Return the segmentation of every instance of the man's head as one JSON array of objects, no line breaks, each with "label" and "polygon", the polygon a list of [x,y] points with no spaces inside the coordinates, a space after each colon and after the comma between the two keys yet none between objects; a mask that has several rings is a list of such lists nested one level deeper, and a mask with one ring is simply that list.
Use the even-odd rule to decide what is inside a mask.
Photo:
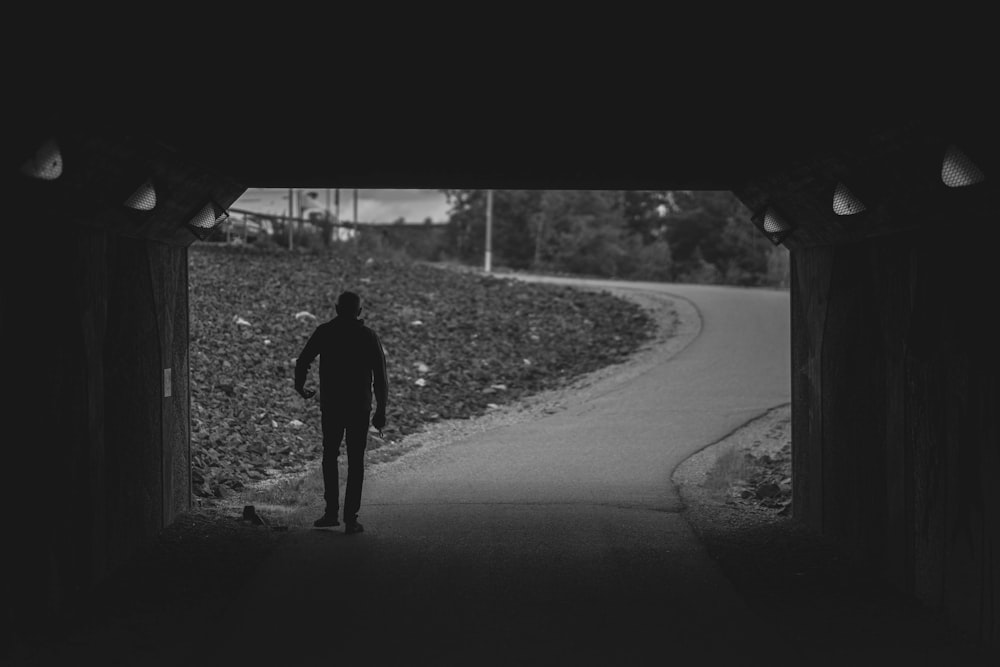
[{"label": "man's head", "polygon": [[361,309],[361,301],[359,295],[353,292],[345,291],[338,298],[335,308],[338,315],[347,318],[356,318],[360,315]]}]

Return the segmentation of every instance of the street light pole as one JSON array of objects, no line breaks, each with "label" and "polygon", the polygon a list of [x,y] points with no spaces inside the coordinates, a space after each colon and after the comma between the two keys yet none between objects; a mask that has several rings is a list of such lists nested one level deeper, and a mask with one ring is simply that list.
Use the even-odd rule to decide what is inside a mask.
[{"label": "street light pole", "polygon": [[326,200],[326,206],[324,214],[324,219],[323,236],[324,246],[329,247],[332,240],[333,232],[334,229],[331,217],[332,213],[331,208],[331,195],[330,188],[325,188]]},{"label": "street light pole", "polygon": [[543,236],[544,224],[544,217],[540,212],[533,215],[536,228],[535,242],[534,261],[533,269],[538,270],[540,265],[541,249],[541,244]]},{"label": "street light pole", "polygon": [[288,229],[288,240],[289,250],[293,250],[293,234],[292,230],[294,209],[293,194],[293,189],[289,188],[288,193],[289,206]]},{"label": "street light pole", "polygon": [[492,233],[493,201],[493,189],[487,190],[486,217],[486,230],[485,253],[485,258],[484,269],[486,273],[491,273],[492,251]]}]

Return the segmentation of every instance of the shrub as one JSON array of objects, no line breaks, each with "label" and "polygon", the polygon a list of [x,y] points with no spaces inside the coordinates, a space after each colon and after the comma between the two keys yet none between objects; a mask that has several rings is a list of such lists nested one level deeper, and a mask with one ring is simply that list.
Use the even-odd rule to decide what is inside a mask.
[{"label": "shrub", "polygon": [[673,265],[671,249],[665,241],[659,240],[645,245],[633,244],[629,255],[630,267],[627,277],[631,279],[650,281],[668,281],[673,279]]}]

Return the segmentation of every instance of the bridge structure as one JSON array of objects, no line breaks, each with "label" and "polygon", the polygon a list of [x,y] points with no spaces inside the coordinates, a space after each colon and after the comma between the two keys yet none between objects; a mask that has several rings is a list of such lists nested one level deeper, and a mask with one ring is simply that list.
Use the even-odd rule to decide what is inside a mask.
[{"label": "bridge structure", "polygon": [[[285,127],[329,122],[327,112],[261,110],[223,119],[179,103],[140,113],[83,105],[24,109],[7,127],[4,173],[11,230],[60,229],[25,251],[7,251],[2,286],[3,348],[8,355],[6,421],[32,427],[8,446],[7,506],[22,540],[3,606],[7,620],[45,616],[78,599],[190,506],[187,248],[215,228],[242,193],[251,187],[433,187],[732,190],[754,213],[754,225],[791,254],[794,515],[867,561],[895,586],[990,643],[1000,639],[1000,439],[998,435],[998,352],[995,319],[997,200],[1000,163],[992,106],[971,88],[943,88],[938,96],[840,100],[800,89],[783,95],[750,88],[739,91],[757,102],[722,115],[724,99],[707,97],[687,108],[615,114],[611,107],[584,111],[555,99],[528,109],[498,104],[481,113],[342,110],[341,123],[366,130],[319,151],[282,140]],[[488,133],[488,150],[473,142],[439,143],[456,134]]]}]

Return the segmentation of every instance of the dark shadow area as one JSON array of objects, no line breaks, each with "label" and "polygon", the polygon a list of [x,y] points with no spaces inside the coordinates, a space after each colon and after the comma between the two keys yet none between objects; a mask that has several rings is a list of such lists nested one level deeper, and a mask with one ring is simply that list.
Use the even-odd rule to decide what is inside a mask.
[{"label": "dark shadow area", "polygon": [[[809,665],[993,665],[999,654],[984,649],[941,617],[888,587],[876,573],[841,553],[834,544],[791,520],[735,518],[737,510],[721,508],[708,513],[690,509],[684,514],[760,623],[746,630],[745,643],[724,648],[730,661],[703,660],[718,650],[706,636],[706,654],[681,656],[670,650],[671,626],[647,629],[664,642],[663,655],[699,661],[703,664]],[[363,594],[364,586],[348,574],[369,553],[352,538],[339,529],[315,529],[294,533],[277,533],[230,517],[218,518],[196,513],[183,515],[129,564],[98,589],[91,601],[22,644],[11,664],[63,665],[78,664],[212,664],[210,650],[242,594],[253,597],[253,573],[291,537],[313,543],[312,550],[336,549],[338,555],[330,559],[331,576],[343,576],[344,590]],[[636,654],[637,646],[616,645],[623,620],[645,618],[644,624],[656,622],[649,600],[623,600],[605,585],[607,621],[595,621],[597,599],[569,597],[513,607],[506,600],[474,603],[464,619],[474,592],[444,588],[434,599],[410,599],[402,579],[395,610],[382,607],[384,600],[364,600],[365,627],[358,635],[369,641],[380,633],[398,649],[399,660],[455,665],[480,650],[485,664],[553,664],[577,654],[573,664],[586,664],[587,646],[594,660],[616,654],[640,661],[660,660],[655,653]],[[316,605],[313,616],[331,627],[318,637],[276,635],[271,629],[276,619],[264,618],[244,631],[247,645],[259,644],[264,655],[280,654],[282,644],[316,641],[315,658],[327,658],[335,650],[340,657],[363,660],[370,646],[351,646],[345,635],[351,621],[349,611],[340,603],[324,606],[291,593],[273,612],[281,616],[283,605]],[[406,561],[424,555],[412,544],[409,556],[382,543],[374,548],[391,554],[377,558],[382,579],[394,580]],[[496,637],[481,620],[503,609],[526,618],[493,618],[519,636]],[[531,581],[542,571],[523,567],[510,583],[521,594],[535,585],[544,590],[549,584]],[[676,587],[662,592],[672,606],[684,604]],[[538,649],[532,657],[516,652],[529,650],[535,641]],[[580,589],[593,589],[595,581],[577,582]],[[581,643],[571,650],[568,637],[579,637]]]},{"label": "dark shadow area", "polygon": [[212,638],[213,630],[230,607],[235,595],[249,582],[254,572],[288,533],[275,532],[263,526],[257,527],[235,515],[230,516],[194,511],[182,515],[154,539],[142,546],[126,564],[77,603],[21,632],[2,657],[15,665],[118,664],[141,665],[170,664]]},{"label": "dark shadow area", "polygon": [[1000,652],[983,646],[974,633],[961,631],[941,613],[932,610],[888,585],[884,577],[870,566],[845,554],[835,543],[796,521],[723,506],[700,505],[688,508],[684,513],[711,555],[766,628],[769,647],[764,655],[776,664],[869,665],[894,664],[959,665],[994,665],[1000,658]]}]

